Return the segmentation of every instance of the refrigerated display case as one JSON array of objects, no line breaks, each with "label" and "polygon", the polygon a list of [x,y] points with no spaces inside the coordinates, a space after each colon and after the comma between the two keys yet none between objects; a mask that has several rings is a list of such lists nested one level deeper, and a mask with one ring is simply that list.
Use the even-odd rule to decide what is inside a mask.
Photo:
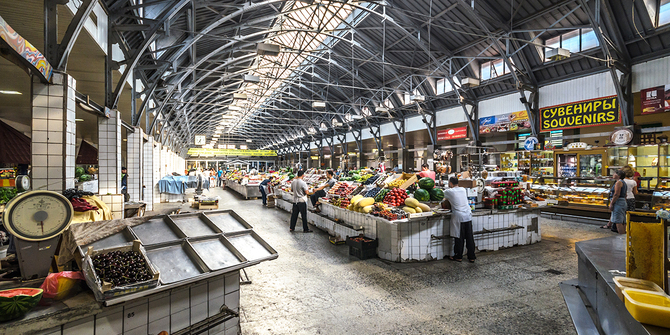
[{"label": "refrigerated display case", "polygon": [[531,166],[530,175],[535,176],[554,176],[554,151],[531,151]]},{"label": "refrigerated display case", "polygon": [[607,211],[609,190],[614,180],[610,178],[576,177],[570,177],[566,178],[560,177],[535,177],[533,181],[531,188],[538,196],[558,202],[556,206],[561,207],[577,209]]},{"label": "refrigerated display case", "polygon": [[576,177],[577,175],[578,153],[560,153],[556,152],[556,177],[568,178],[571,177]]},{"label": "refrigerated display case", "polygon": [[603,175],[603,153],[580,153],[579,156],[579,177],[595,177]]}]

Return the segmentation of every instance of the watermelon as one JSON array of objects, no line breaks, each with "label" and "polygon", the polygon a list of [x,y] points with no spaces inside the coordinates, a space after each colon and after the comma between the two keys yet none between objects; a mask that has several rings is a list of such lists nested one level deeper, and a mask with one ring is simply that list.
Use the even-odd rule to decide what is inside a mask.
[{"label": "watermelon", "polygon": [[414,198],[418,200],[419,201],[430,201],[430,195],[428,191],[422,188],[418,189],[414,192]]},{"label": "watermelon", "polygon": [[42,296],[43,290],[34,288],[15,288],[17,289],[12,289],[0,291],[0,322],[3,322],[21,317],[33,308],[40,300]]},{"label": "watermelon", "polygon": [[442,189],[436,188],[434,188],[429,191],[430,195],[430,200],[433,201],[442,201],[444,198],[444,193]]},{"label": "watermelon", "polygon": [[83,167],[76,167],[75,170],[75,177],[77,177],[77,178],[86,173]]},{"label": "watermelon", "polygon": [[435,184],[434,180],[428,177],[423,177],[425,178],[421,178],[418,183],[420,188],[427,190],[433,189],[433,188]]}]

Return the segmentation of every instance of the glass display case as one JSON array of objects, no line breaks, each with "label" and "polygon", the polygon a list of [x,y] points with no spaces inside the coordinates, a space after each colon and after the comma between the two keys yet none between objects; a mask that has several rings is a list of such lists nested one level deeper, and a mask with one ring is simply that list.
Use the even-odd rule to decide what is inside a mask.
[{"label": "glass display case", "polygon": [[577,158],[578,154],[569,152],[570,153],[562,153],[556,152],[556,165],[557,169],[556,173],[556,177],[568,178],[577,176],[577,166],[578,162]]},{"label": "glass display case", "polygon": [[628,147],[611,147],[607,149],[607,157],[608,175],[611,175],[617,170],[628,164]]},{"label": "glass display case", "polygon": [[605,209],[608,204],[608,198],[609,192],[613,179],[582,177],[570,177],[566,178],[558,177],[535,177],[531,186],[531,189],[536,195],[546,199],[553,199],[562,202],[566,202],[570,205],[574,206],[578,205],[585,206],[597,206]]},{"label": "glass display case", "polygon": [[603,153],[580,153],[579,156],[579,177],[589,177],[593,178],[603,175]]},{"label": "glass display case", "polygon": [[532,151],[531,154],[531,166],[530,175],[535,176],[554,176],[554,151]]}]

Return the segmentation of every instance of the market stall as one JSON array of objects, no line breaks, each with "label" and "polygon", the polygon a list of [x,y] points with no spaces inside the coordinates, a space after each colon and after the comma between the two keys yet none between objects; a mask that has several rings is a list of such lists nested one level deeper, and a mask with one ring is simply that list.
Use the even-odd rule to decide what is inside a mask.
[{"label": "market stall", "polygon": [[[187,333],[239,334],[240,271],[245,268],[277,257],[277,252],[253,231],[253,227],[232,210],[218,211],[73,224],[63,233],[58,264],[66,266],[72,262],[82,269],[89,289],[48,305],[36,306],[21,318],[3,324],[3,331],[10,333],[70,334],[84,328],[93,333],[157,334],[164,331],[170,334]],[[5,289],[25,284],[10,282],[0,283],[0,288]],[[132,271],[134,279],[117,275],[117,271]],[[135,268],[124,270],[128,265]]]},{"label": "market stall", "polygon": [[[380,258],[396,262],[427,261],[451,255],[453,248],[453,238],[449,237],[450,211],[441,209],[442,191],[434,186],[434,182],[424,179],[417,181],[413,174],[374,174],[361,182],[351,181],[345,176],[330,190],[328,196],[322,199],[322,213],[307,212],[308,222],[329,233],[331,241],[335,243],[347,241],[354,237],[361,236],[376,241],[376,253]],[[473,211],[473,227],[478,251],[491,250],[539,242],[541,238],[540,223],[540,211],[544,207],[529,199],[525,202],[523,196],[513,197],[511,191],[522,194],[515,176],[512,183],[504,183],[505,178],[492,175],[487,185],[489,209],[475,209],[478,202],[483,204],[476,188],[469,188],[469,194]],[[292,195],[287,185],[277,191],[277,207],[287,211],[292,210]],[[309,173],[310,181],[316,173]],[[316,187],[318,182],[310,184]]]}]

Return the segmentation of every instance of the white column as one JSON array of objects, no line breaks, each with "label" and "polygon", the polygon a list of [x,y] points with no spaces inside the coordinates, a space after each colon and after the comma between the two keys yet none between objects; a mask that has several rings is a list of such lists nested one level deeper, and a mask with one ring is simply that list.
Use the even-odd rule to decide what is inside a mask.
[{"label": "white column", "polygon": [[143,196],[143,200],[146,204],[146,210],[149,211],[153,210],[154,196],[154,144],[152,136],[148,136],[147,141],[143,143],[143,167],[142,172]]},{"label": "white column", "polygon": [[33,189],[38,190],[49,190],[60,192],[65,189],[74,187],[75,152],[76,138],[75,113],[75,95],[76,81],[69,75],[55,72],[52,80],[53,84],[43,84],[35,77],[32,84],[32,140],[31,159],[32,169],[31,173]]},{"label": "white column", "polygon": [[109,118],[102,117],[98,117],[98,132],[99,144],[98,148],[99,156],[99,189],[100,199],[111,209],[114,219],[123,219],[124,206],[124,198],[121,192],[121,144],[122,140],[121,135],[121,116],[119,111],[113,110]]},{"label": "white column", "polygon": [[136,127],[134,132],[128,132],[127,151],[127,161],[128,177],[127,181],[128,185],[128,191],[131,201],[141,201],[142,197],[142,183],[143,179],[142,174],[144,173],[143,162],[144,135],[142,129],[138,127]]},{"label": "white column", "polygon": [[154,142],[153,155],[154,183],[153,181],[154,193],[154,203],[160,203],[160,195],[158,185],[159,180],[163,177],[161,174],[161,159],[162,153],[161,146],[160,142]]}]

